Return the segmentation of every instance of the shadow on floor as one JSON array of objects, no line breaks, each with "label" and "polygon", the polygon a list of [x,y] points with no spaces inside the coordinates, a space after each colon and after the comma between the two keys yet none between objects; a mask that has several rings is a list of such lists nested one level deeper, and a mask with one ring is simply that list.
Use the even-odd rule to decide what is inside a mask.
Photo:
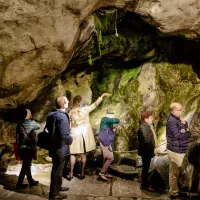
[{"label": "shadow on floor", "polygon": [[[30,188],[28,187],[24,189],[18,190],[16,190],[16,184],[19,176],[13,175],[2,173],[0,175],[0,185],[3,185],[6,190],[14,191],[15,192],[24,194],[28,194],[35,195],[39,196],[43,198],[48,198],[49,188],[49,187],[40,183],[36,186]],[[26,184],[28,184],[27,180],[25,177],[24,182]]]}]

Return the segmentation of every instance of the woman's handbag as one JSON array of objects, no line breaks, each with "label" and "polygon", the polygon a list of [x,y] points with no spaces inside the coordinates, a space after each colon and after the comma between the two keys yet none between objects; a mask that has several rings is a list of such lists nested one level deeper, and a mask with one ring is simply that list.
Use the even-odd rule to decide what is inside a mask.
[{"label": "woman's handbag", "polygon": [[14,143],[12,143],[14,148],[14,152],[16,160],[21,161],[22,160],[19,153],[19,143],[17,143],[17,141]]},{"label": "woman's handbag", "polygon": [[114,140],[115,134],[112,128],[105,128],[104,130],[99,133],[98,138],[100,142],[101,142],[103,146],[108,146],[112,144],[113,144]]},{"label": "woman's handbag", "polygon": [[19,149],[18,136],[17,131],[16,134],[16,142],[15,143],[11,143],[13,144],[15,157],[17,161],[21,161],[22,159],[19,153]]}]

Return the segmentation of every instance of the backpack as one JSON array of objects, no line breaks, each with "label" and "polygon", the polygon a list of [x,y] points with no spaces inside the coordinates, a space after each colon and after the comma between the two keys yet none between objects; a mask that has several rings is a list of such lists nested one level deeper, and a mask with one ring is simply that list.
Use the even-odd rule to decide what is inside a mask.
[{"label": "backpack", "polygon": [[36,147],[37,142],[37,138],[36,135],[37,135],[35,130],[33,129],[32,129],[29,134],[29,135],[26,139],[26,145],[32,149],[35,149]]},{"label": "backpack", "polygon": [[24,135],[25,133],[26,137],[25,143],[28,149],[36,149],[36,145],[37,141],[36,133],[34,129],[31,130],[29,134],[27,132],[25,128],[22,123],[19,124],[21,125]]},{"label": "backpack", "polygon": [[52,145],[52,139],[51,134],[45,131],[46,126],[43,131],[38,134],[37,145],[39,147],[43,149],[50,150]]},{"label": "backpack", "polygon": [[55,131],[55,119],[53,122],[53,131],[51,135],[50,133],[46,131],[47,126],[47,122],[46,124],[43,131],[38,134],[37,145],[39,147],[43,149],[50,150],[52,149],[52,139],[54,135]]}]

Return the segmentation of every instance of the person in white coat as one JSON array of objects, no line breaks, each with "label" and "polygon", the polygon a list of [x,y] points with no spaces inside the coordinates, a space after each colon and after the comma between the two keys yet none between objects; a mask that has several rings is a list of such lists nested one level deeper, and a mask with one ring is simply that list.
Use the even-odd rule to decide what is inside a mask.
[{"label": "person in white coat", "polygon": [[71,180],[73,177],[73,172],[76,160],[76,156],[77,154],[81,154],[82,163],[82,167],[80,177],[80,179],[84,179],[85,175],[84,171],[86,163],[86,153],[95,149],[96,147],[95,139],[89,119],[89,113],[95,109],[102,101],[104,97],[109,96],[111,95],[107,93],[104,93],[92,104],[88,106],[82,106],[82,97],[78,95],[74,97],[73,102],[73,108],[70,110],[69,115],[71,119],[71,135],[73,138],[73,142],[70,146],[70,154],[71,152],[70,161],[70,168],[69,179]]}]

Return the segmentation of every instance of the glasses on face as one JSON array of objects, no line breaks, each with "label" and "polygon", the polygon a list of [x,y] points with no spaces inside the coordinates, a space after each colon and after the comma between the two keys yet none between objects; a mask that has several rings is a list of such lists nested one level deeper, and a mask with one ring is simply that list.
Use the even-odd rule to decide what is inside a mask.
[{"label": "glasses on face", "polygon": [[183,108],[181,109],[176,109],[176,111],[184,111]]}]

